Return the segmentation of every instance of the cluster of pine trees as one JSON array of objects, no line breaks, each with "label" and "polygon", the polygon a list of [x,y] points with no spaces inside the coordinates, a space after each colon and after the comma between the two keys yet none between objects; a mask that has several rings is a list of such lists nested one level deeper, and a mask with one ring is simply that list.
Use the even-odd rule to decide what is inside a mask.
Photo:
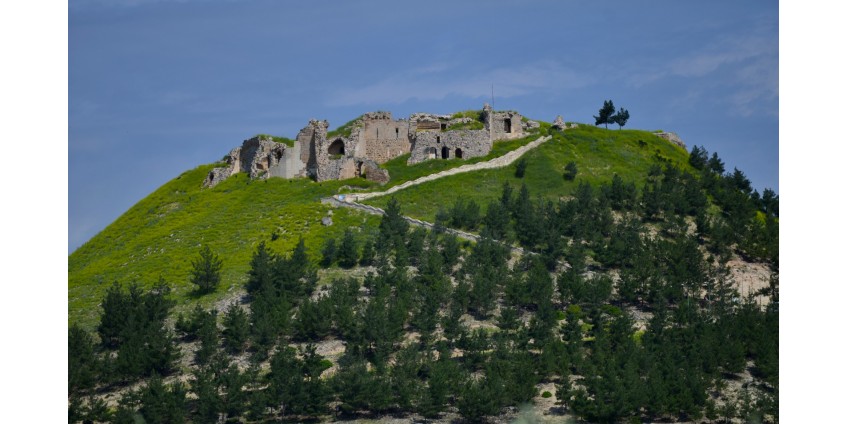
[{"label": "cluster of pine trees", "polygon": [[[410,228],[392,199],[377,230],[348,230],[340,240],[328,239],[322,249],[321,267],[370,266],[365,279],[343,278],[319,287],[317,265],[310,262],[303,242],[285,256],[260,244],[254,252],[246,285],[247,302],[233,304],[221,313],[199,307],[177,318],[172,329],[165,322],[173,306],[165,283],[145,292],[136,285],[113,285],[104,299],[96,337],[75,326],[69,329],[69,421],[158,422],[234,422],[299,421],[329,416],[341,419],[412,413],[431,419],[454,413],[473,423],[533,400],[541,383],[555,383],[557,401],[564,409],[594,423],[629,420],[778,420],[778,281],[776,272],[759,299],[767,297],[766,307],[753,296],[740,298],[725,264],[734,252],[777,264],[777,204],[776,195],[752,193],[744,175],[728,174],[708,158],[695,176],[671,167],[652,169],[641,191],[617,177],[597,189],[580,182],[573,199],[556,202],[534,199],[525,185],[516,192],[508,184],[482,215],[474,202],[460,201],[440,214],[439,225],[479,230],[483,241],[469,245],[444,232]],[[108,408],[98,394],[140,381],[145,383],[123,395],[117,408]],[[341,341],[345,352],[331,361],[318,353],[319,343]],[[736,375],[749,370],[755,382],[736,388]],[[186,384],[175,378],[182,359],[190,371]],[[516,241],[529,252],[515,259],[508,246]],[[191,347],[190,358],[179,358],[179,342]],[[491,324],[471,329],[471,317]],[[693,149],[692,157],[706,157],[706,152]],[[648,318],[635,323],[633,311]],[[712,201],[719,213],[706,213]]]}]

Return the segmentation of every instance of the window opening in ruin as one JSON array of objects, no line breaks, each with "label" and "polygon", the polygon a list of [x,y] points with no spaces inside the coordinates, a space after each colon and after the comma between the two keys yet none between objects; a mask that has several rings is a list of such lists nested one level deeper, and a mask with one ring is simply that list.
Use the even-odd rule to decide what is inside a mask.
[{"label": "window opening in ruin", "polygon": [[396,128],[396,138],[399,138],[399,128]]},{"label": "window opening in ruin", "polygon": [[449,150],[447,146],[444,146],[442,149],[441,154],[443,159],[448,159],[449,157]]},{"label": "window opening in ruin", "polygon": [[510,133],[512,132],[511,125],[511,119],[505,119],[504,122],[504,132],[506,133]]},{"label": "window opening in ruin", "polygon": [[332,142],[328,148],[328,155],[345,155],[344,144],[341,139],[337,139]]},{"label": "window opening in ruin", "polygon": [[461,159],[462,157],[462,150],[458,148],[455,151],[455,157]]},{"label": "window opening in ruin", "polygon": [[447,128],[447,124],[445,123],[441,123],[440,128],[441,126],[441,130],[446,130]]},{"label": "window opening in ruin", "polygon": [[441,143],[440,142],[440,136],[437,136],[437,144]]}]

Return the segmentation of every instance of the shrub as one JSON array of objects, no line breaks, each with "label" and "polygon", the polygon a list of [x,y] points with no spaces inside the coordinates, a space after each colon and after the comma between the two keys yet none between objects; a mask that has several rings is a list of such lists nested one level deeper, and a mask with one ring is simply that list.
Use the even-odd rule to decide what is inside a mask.
[{"label": "shrub", "polygon": [[578,172],[576,163],[573,161],[569,162],[565,165],[564,175],[563,173],[564,180],[565,179],[570,181],[574,180]]},{"label": "shrub", "polygon": [[527,167],[526,159],[522,157],[517,163],[516,165],[515,176],[518,178],[523,178]]}]

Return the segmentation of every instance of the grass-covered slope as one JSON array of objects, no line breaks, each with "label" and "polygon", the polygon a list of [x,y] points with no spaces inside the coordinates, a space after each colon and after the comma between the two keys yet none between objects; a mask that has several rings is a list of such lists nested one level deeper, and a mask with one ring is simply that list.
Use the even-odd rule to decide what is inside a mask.
[{"label": "grass-covered slope", "polygon": [[[671,163],[683,169],[690,169],[687,151],[647,131],[633,130],[610,130],[584,125],[561,132],[548,129],[549,125],[543,124],[542,133],[550,131],[552,139],[523,155],[527,165],[524,178],[515,177],[515,164],[501,169],[476,171],[443,178],[408,188],[392,195],[401,203],[404,214],[432,222],[439,208],[449,208],[457,199],[474,200],[482,207],[499,197],[505,180],[517,189],[522,183],[526,184],[533,195],[553,200],[570,195],[581,181],[586,181],[593,185],[611,181],[614,174],[618,174],[625,182],[634,181],[640,190],[651,165]],[[573,160],[578,166],[577,178],[573,181],[568,181],[563,178],[564,165]],[[363,203],[384,207],[389,202],[389,196],[373,198]],[[493,151],[503,144],[512,142],[496,142]],[[452,161],[429,161],[424,163],[444,163]]]},{"label": "grass-covered slope", "polygon": [[[302,235],[310,255],[316,257],[325,237],[339,237],[346,227],[377,223],[377,218],[344,209],[334,210],[334,226],[324,227],[320,219],[328,214],[329,207],[320,203],[320,198],[335,193],[344,182],[337,181],[318,183],[305,179],[286,180],[277,178],[266,180],[251,181],[245,174],[237,174],[210,189],[201,189],[202,180],[214,165],[204,165],[184,173],[166,184],[136,204],[114,222],[68,257],[68,292],[69,324],[77,323],[89,328],[95,325],[100,312],[98,305],[106,290],[115,281],[126,283],[134,281],[148,287],[158,282],[160,276],[174,289],[175,299],[181,304],[192,300],[194,287],[189,280],[191,262],[197,258],[202,244],[208,244],[223,260],[222,283],[214,295],[202,296],[201,303],[212,303],[245,280],[251,256],[259,242],[264,240],[275,252],[291,251]],[[279,235],[272,241],[275,232]]]},{"label": "grass-covered slope", "polygon": [[[330,208],[320,203],[320,198],[334,194],[344,185],[355,185],[379,190],[439,171],[500,156],[529,142],[549,131],[549,125],[543,123],[541,133],[517,140],[496,142],[490,155],[470,160],[433,160],[410,166],[406,165],[407,155],[383,164],[393,178],[387,187],[378,187],[361,179],[318,183],[305,179],[275,179],[252,181],[244,174],[237,174],[211,189],[201,189],[202,180],[215,165],[205,165],[186,172],[161,187],[134,206],[109,226],[68,257],[69,321],[91,328],[98,318],[100,299],[112,282],[136,282],[149,287],[162,278],[173,288],[178,303],[185,304],[195,299],[189,279],[192,261],[196,259],[201,246],[207,243],[223,260],[223,282],[215,293],[198,299],[205,304],[213,302],[244,282],[252,253],[261,240],[276,252],[290,251],[302,236],[311,255],[317,259],[319,249],[327,237],[339,237],[345,227],[376,223],[378,218],[342,208],[334,210],[334,226],[324,227],[320,221]],[[649,167],[667,160],[688,169],[686,151],[648,132],[633,130],[608,130],[587,126],[562,132],[550,131],[554,138],[526,154],[527,170],[523,180],[514,176],[515,165],[497,170],[477,171],[444,178],[403,190],[395,194],[403,207],[404,214],[432,221],[439,207],[447,207],[459,198],[473,199],[483,206],[500,195],[503,180],[517,186],[525,182],[533,194],[552,199],[570,195],[580,180],[596,184],[610,180],[615,173],[640,187]],[[563,166],[570,161],[576,161],[579,171],[575,182],[562,179]],[[390,198],[382,197],[366,202],[384,207]]]}]

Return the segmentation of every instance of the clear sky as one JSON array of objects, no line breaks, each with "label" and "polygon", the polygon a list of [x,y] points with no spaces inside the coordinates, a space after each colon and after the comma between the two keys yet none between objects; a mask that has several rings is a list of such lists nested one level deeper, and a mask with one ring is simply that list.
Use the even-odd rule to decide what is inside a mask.
[{"label": "clear sky", "polygon": [[594,2],[558,1],[443,1],[409,2],[166,0],[70,0],[68,12],[68,250],[69,254],[149,193],[186,170],[219,159],[257,132],[292,137],[312,118],[328,119],[331,129],[367,111],[390,110],[398,118],[420,111],[443,113],[479,108],[490,99],[493,84],[496,109],[516,109],[526,116],[551,122],[559,113],[568,121],[593,123],[593,116],[608,98],[631,113],[627,128],[676,131],[690,148],[694,143],[720,155],[730,172],[735,166],[747,175],[757,190],[778,189],[778,5],[776,1],[616,1]]}]

